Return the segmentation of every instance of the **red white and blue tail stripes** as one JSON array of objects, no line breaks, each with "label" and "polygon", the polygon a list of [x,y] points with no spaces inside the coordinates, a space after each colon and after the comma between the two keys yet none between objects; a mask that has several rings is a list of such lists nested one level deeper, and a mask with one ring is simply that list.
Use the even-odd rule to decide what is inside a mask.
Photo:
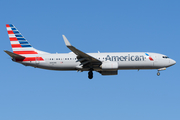
[{"label": "red white and blue tail stripes", "polygon": [[37,57],[37,55],[40,56],[38,55],[39,53],[42,54],[46,53],[38,50],[37,50],[31,46],[31,45],[23,36],[17,29],[13,24],[6,24],[6,26],[8,34],[10,41],[12,47],[13,53],[18,54],[25,57],[23,58],[25,59],[18,59],[15,61],[43,61],[43,58],[41,57]]},{"label": "red white and blue tail stripes", "polygon": [[37,52],[31,45],[23,36],[17,29],[13,24],[6,24],[7,31],[8,33],[12,48],[13,52],[17,54],[38,54]]}]

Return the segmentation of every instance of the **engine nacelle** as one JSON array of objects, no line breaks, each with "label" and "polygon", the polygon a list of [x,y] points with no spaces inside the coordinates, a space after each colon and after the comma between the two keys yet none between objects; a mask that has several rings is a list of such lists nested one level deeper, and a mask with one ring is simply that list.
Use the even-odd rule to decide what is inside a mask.
[{"label": "engine nacelle", "polygon": [[118,63],[116,62],[111,62],[107,61],[109,62],[103,62],[101,66],[102,70],[117,70],[118,68]]},{"label": "engine nacelle", "polygon": [[99,72],[103,75],[117,75],[118,74],[118,70],[114,70],[116,71],[101,71]]}]

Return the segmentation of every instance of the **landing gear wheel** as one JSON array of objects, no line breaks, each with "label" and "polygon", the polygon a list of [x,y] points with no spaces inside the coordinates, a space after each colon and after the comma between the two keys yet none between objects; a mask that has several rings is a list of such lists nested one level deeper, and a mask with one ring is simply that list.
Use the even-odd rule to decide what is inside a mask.
[{"label": "landing gear wheel", "polygon": [[88,78],[91,79],[93,78],[93,73],[94,72],[90,71],[88,73]]},{"label": "landing gear wheel", "polygon": [[158,72],[157,74],[159,77],[160,73],[160,72]]}]

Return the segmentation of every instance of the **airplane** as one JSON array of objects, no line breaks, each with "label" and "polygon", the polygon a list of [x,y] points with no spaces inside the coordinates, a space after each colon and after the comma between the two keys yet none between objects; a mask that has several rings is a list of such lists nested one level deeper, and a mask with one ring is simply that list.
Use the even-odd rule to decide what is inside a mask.
[{"label": "airplane", "polygon": [[4,50],[11,58],[14,62],[20,63],[26,66],[31,66],[37,68],[47,69],[49,70],[68,71],[72,70],[73,71],[89,71],[88,74],[88,78],[91,79],[93,78],[93,71],[99,72],[102,75],[116,75],[118,74],[118,70],[130,70],[153,69],[157,69],[157,74],[159,77],[160,73],[159,71],[166,70],[166,68],[176,64],[175,60],[171,59],[165,55],[157,53],[147,52],[125,52],[103,53],[86,53],[82,51],[71,45],[67,38],[63,35],[62,36],[64,40],[65,44],[72,52],[68,53],[64,53],[58,54],[60,53],[53,54],[35,49],[32,46],[23,36],[17,29],[13,24],[6,24],[6,26],[13,52],[8,51]]}]

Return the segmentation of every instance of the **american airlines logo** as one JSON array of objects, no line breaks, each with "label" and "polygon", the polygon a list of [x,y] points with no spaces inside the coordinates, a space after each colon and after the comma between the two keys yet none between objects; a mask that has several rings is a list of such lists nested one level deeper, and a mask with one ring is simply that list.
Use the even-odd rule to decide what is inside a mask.
[{"label": "american airlines logo", "polygon": [[145,53],[147,57],[148,55],[150,61],[154,61],[152,57],[149,56],[149,54]]},{"label": "american airlines logo", "polygon": [[146,58],[142,55],[138,56],[140,55],[132,55],[128,54],[127,56],[114,56],[106,55],[108,56],[104,58],[106,59],[104,60],[109,61],[107,60],[112,61],[144,61],[145,59]]}]

